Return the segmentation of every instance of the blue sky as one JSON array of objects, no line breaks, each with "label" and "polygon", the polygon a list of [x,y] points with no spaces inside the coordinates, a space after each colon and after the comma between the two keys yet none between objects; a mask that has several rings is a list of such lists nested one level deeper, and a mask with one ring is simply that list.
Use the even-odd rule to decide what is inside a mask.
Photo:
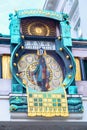
[{"label": "blue sky", "polygon": [[29,9],[42,9],[44,4],[45,0],[0,0],[0,33],[5,34],[9,34],[9,21],[10,23],[9,19],[9,15],[10,13],[14,13],[14,10]]}]

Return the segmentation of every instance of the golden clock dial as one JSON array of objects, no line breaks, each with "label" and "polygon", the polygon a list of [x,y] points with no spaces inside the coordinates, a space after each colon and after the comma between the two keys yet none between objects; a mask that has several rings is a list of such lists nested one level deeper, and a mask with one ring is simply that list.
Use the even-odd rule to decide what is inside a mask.
[{"label": "golden clock dial", "polygon": [[49,27],[45,24],[40,22],[34,22],[30,24],[29,23],[28,30],[28,34],[31,35],[45,36],[48,36],[50,32],[50,31]]},{"label": "golden clock dial", "polygon": [[26,68],[27,65],[25,61],[24,60],[20,60],[19,65],[20,68],[22,69]]},{"label": "golden clock dial", "polygon": [[[35,75],[33,75],[33,73],[37,67],[39,63],[39,59],[37,55],[35,54],[25,54],[27,55],[23,55],[19,61],[18,64],[18,71],[20,75],[20,79],[21,77],[22,81],[26,83],[26,85],[27,85],[33,89],[40,91],[41,91],[41,88],[39,84],[38,86],[37,79],[37,74]],[[57,61],[51,56],[50,55],[46,55],[45,57],[44,55],[44,58],[46,62],[47,70],[49,74],[49,88],[47,88],[48,91],[51,90],[55,89],[57,87],[62,83],[63,79],[63,73],[61,67]],[[22,67],[24,66],[20,66],[20,64],[23,64],[24,62],[26,66]]]}]

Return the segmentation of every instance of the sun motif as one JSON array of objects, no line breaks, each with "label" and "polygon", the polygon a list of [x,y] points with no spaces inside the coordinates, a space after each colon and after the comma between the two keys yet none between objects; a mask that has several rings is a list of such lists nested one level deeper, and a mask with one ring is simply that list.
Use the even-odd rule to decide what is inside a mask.
[{"label": "sun motif", "polygon": [[46,24],[39,22],[35,22],[31,23],[28,27],[28,34],[31,35],[45,36],[48,36],[50,34],[50,30],[48,26]]}]

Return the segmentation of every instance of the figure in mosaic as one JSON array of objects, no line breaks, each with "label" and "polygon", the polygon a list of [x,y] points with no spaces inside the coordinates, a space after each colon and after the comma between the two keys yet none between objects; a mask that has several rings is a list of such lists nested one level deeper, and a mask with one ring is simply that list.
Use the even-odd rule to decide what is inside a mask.
[{"label": "figure in mosaic", "polygon": [[47,69],[47,67],[45,59],[43,56],[44,51],[45,50],[41,49],[39,51],[39,61],[36,68],[33,72],[34,77],[35,75],[34,81],[36,78],[36,81],[39,87],[40,86],[41,87],[41,91],[47,91],[50,86],[49,85],[49,81],[50,73]]}]

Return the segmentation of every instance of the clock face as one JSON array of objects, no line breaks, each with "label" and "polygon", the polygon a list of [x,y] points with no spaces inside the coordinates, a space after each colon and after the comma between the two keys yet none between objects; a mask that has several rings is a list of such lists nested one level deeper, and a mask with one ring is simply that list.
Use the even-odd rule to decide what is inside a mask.
[{"label": "clock face", "polygon": [[37,55],[35,54],[37,53],[29,53],[31,54],[26,54],[21,57],[18,63],[18,71],[19,75],[22,80],[23,84],[24,83],[33,89],[37,90],[38,91],[47,91],[56,89],[59,85],[60,86],[63,80],[63,74],[62,69],[60,65],[55,59],[53,56],[46,54],[46,55],[42,57],[41,55],[41,57]]}]

